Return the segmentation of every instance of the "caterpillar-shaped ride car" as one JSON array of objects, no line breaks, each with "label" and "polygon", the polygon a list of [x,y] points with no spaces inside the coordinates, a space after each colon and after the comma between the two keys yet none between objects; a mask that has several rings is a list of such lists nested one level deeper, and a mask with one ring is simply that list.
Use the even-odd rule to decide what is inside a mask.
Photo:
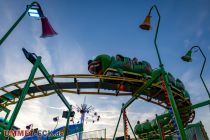
[{"label": "caterpillar-shaped ride car", "polygon": [[[146,61],[137,61],[139,60],[135,57],[132,59],[128,57],[124,57],[124,56],[119,54],[114,57],[115,56],[111,56],[104,54],[100,54],[102,55],[98,55],[95,59],[91,60],[88,61],[88,69],[91,74],[99,75],[116,76],[121,76],[130,78],[134,78],[138,79],[143,77],[144,78],[148,78],[152,76],[153,70],[150,64]],[[172,85],[176,87],[180,90],[181,90],[185,98],[190,98],[189,94],[188,93],[185,89],[185,87],[183,83],[180,79],[175,79],[171,73],[168,73],[169,81]]]}]

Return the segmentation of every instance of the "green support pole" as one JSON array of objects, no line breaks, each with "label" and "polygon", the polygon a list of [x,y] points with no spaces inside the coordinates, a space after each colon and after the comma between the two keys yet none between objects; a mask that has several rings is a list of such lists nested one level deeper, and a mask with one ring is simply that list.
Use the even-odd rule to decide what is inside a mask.
[{"label": "green support pole", "polygon": [[[7,128],[7,130],[11,130],[14,123],[22,105],[26,95],[27,94],[31,84],[34,78],[36,72],[38,68],[39,68],[45,77],[48,81],[48,82],[54,86],[56,92],[61,99],[67,107],[69,111],[68,117],[67,119],[66,128],[69,128],[68,127],[69,121],[71,110],[72,112],[72,105],[70,105],[62,93],[59,89],[59,88],[56,84],[53,79],[49,74],[41,62],[41,58],[39,55],[36,59],[35,57],[36,60],[34,64],[29,77],[22,91],[18,101],[10,119]],[[66,129],[64,135],[64,140],[66,140],[67,130],[68,129]],[[31,53],[26,52],[29,54]],[[28,56],[25,57],[28,59],[30,59],[26,57]],[[4,137],[3,138],[4,140]]]},{"label": "green support pole", "polygon": [[[115,140],[116,133],[118,128],[121,117],[122,113],[123,115],[124,110],[122,109],[121,109],[120,117],[119,117],[115,131],[113,138],[113,140]],[[126,117],[127,120],[131,129],[133,134],[135,138],[135,140],[137,140],[137,139],[135,135],[134,131],[128,118]],[[123,108],[124,107],[124,103],[122,107]],[[125,135],[124,134],[124,136],[125,136]]]},{"label": "green support pole", "polygon": [[135,140],[137,140],[136,136],[130,122],[128,118],[127,119],[127,120],[131,129],[133,134],[135,138]]},{"label": "green support pole", "polygon": [[206,100],[208,101],[201,102],[191,106],[191,109],[194,109],[202,107],[208,105],[210,105],[210,100]]},{"label": "green support pole", "polygon": [[162,130],[160,125],[158,115],[156,113],[156,121],[158,128],[160,136],[160,140],[164,140],[163,139],[162,131],[160,130]]},{"label": "green support pole", "polygon": [[8,124],[7,129],[7,130],[11,130],[11,129],[13,126],[17,116],[19,112],[24,100],[30,86],[30,85],[32,82],[38,67],[38,66],[41,62],[41,57],[37,57],[37,59],[32,69],[29,77],[22,91],[18,101],[13,112]]},{"label": "green support pole", "polygon": [[134,101],[135,101],[144,90],[151,86],[158,77],[160,77],[161,73],[161,71],[159,70],[155,70],[157,71],[153,72],[152,80],[151,78],[150,80],[145,83],[147,84],[145,84],[135,92],[133,96],[130,100],[125,103],[121,110],[123,111],[124,110]]},{"label": "green support pole", "polygon": [[28,5],[26,9],[22,14],[12,26],[1,39],[0,42],[0,47],[2,44],[11,33],[23,18],[27,13],[30,8],[35,4],[39,4],[37,2],[33,2],[29,5]]},{"label": "green support pole", "polygon": [[115,140],[116,133],[118,128],[121,117],[123,112],[121,110],[120,114],[117,124],[113,138],[113,140]]},{"label": "green support pole", "polygon": [[160,22],[161,17],[157,7],[155,6],[157,5],[153,5],[150,10],[149,12],[149,16],[151,12],[154,7],[158,15],[158,23],[156,29],[154,40],[154,43],[155,47],[159,62],[159,66],[162,72],[164,81],[165,81],[166,85],[166,89],[168,94],[169,100],[171,104],[172,108],[175,118],[180,134],[182,140],[186,140],[186,135],[185,133],[183,124],[178,111],[175,100],[174,99],[172,91],[169,85],[168,79],[168,75],[166,73],[164,69],[164,67],[162,63],[160,55],[157,44],[157,38]]},{"label": "green support pole", "polygon": [[105,140],[106,140],[106,127],[105,129],[105,135],[104,133],[105,137],[104,135]]},{"label": "green support pole", "polygon": [[[206,100],[206,101],[201,102],[188,107],[183,108],[178,111],[180,112],[184,112],[186,110],[195,109],[208,105],[210,105],[210,100]],[[160,116],[164,117],[169,117],[170,115],[170,113],[167,113]]]},{"label": "green support pole", "polygon": [[[30,62],[35,65],[36,63],[34,64],[34,61],[38,59],[40,59],[39,62],[40,60],[40,62],[37,66],[40,70],[49,83],[52,85],[55,91],[62,101],[66,106],[68,108],[69,112],[67,120],[67,123],[69,123],[69,120],[70,114],[72,111],[72,105],[69,104],[65,97],[62,93],[58,86],[57,85],[54,81],[52,77],[48,72],[42,63],[41,63],[41,58],[40,56],[36,57],[35,57],[36,55],[29,52],[23,48],[23,51],[26,57]],[[67,131],[65,131],[64,136],[64,140],[66,140]]]},{"label": "green support pole", "polygon": [[182,140],[186,140],[186,136],[184,128],[182,121],[180,117],[179,111],[178,111],[176,103],[174,99],[172,91],[170,87],[169,81],[168,80],[168,76],[164,70],[164,69],[162,66],[164,76],[163,77],[166,84],[164,85],[166,85],[166,89],[168,94],[169,102],[170,100],[171,105],[175,118],[180,134]]},{"label": "green support pole", "polygon": [[192,106],[181,109],[180,112],[184,111],[185,110],[195,109],[208,105],[210,105],[210,100],[206,100],[208,101],[204,101],[193,105]]},{"label": "green support pole", "polygon": [[69,122],[70,116],[70,112],[68,112],[68,116],[66,124],[66,128],[64,134],[64,140],[66,140],[68,129]]},{"label": "green support pole", "polygon": [[[54,91],[55,90],[57,94],[60,98],[64,104],[65,104],[69,111],[69,113],[71,113],[72,109],[72,105],[70,105],[62,93],[57,85],[54,81],[52,77],[51,75],[50,77],[50,75],[42,63],[40,63],[39,66],[40,71],[41,71],[50,84],[54,87]],[[64,140],[66,140],[67,132],[68,127],[66,126],[66,129],[64,135]],[[70,123],[69,122],[69,121],[70,114],[68,114],[69,116],[68,116],[66,125]]]},{"label": "green support pole", "polygon": [[66,99],[57,85],[54,81],[50,74],[48,73],[46,69],[43,65],[44,64],[40,63],[39,68],[43,74],[50,84],[52,84],[52,85],[54,88],[57,94],[61,99],[68,109],[70,113],[72,109],[72,105],[70,105]]}]

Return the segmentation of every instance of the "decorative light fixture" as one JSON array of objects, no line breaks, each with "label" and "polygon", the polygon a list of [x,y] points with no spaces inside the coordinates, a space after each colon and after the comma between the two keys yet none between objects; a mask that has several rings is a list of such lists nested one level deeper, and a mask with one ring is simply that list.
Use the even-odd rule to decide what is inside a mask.
[{"label": "decorative light fixture", "polygon": [[163,65],[161,59],[158,48],[156,40],[157,40],[158,30],[159,32],[160,18],[161,18],[160,14],[156,5],[154,5],[150,8],[149,12],[145,18],[143,23],[139,25],[139,29],[140,28],[144,30],[150,30],[151,28],[150,19],[151,21],[151,12],[154,8],[155,9],[158,15],[158,21],[155,34],[154,40],[155,48],[158,56],[159,64],[160,62],[160,67]]},{"label": "decorative light fixture", "polygon": [[185,55],[181,57],[182,60],[188,62],[192,62],[192,57],[191,59],[192,51],[190,49]]},{"label": "decorative light fixture", "polygon": [[144,22],[140,25],[139,26],[141,29],[146,30],[150,30],[151,29],[150,20],[151,16],[149,14],[147,17],[146,15]]},{"label": "decorative light fixture", "polygon": [[43,17],[43,13],[40,6],[36,5],[35,5],[31,6],[31,7],[28,11],[29,16],[37,18],[39,18]]},{"label": "decorative light fixture", "polygon": [[34,3],[36,4],[32,5],[28,11],[29,16],[36,17],[34,18],[39,18],[41,19],[42,27],[42,35],[40,36],[41,38],[50,37],[56,35],[57,35],[57,34],[49,22],[47,18],[44,14],[42,10],[40,5],[38,3]]},{"label": "decorative light fixture", "polygon": [[51,37],[55,35],[57,35],[57,34],[50,24],[46,16],[44,16],[43,12],[41,8],[41,7],[38,2],[33,2],[29,5],[27,5],[26,9],[16,21],[11,27],[0,40],[0,45],[2,45],[2,44],[7,38],[15,28],[25,16],[28,12],[29,16],[34,17],[40,19],[41,19],[42,27],[42,35],[40,37],[44,38],[47,37]]},{"label": "decorative light fixture", "polygon": [[197,52],[199,50],[201,53],[204,59],[204,61],[201,69],[200,76],[202,82],[204,86],[209,97],[210,99],[210,94],[208,89],[204,81],[202,76],[203,70],[205,66],[206,61],[206,57],[203,52],[199,46],[195,46],[191,47],[191,49],[185,54],[187,55],[185,55],[180,58],[184,61],[188,62],[192,62],[192,56],[191,58],[193,50],[194,49],[198,49],[193,52]]}]

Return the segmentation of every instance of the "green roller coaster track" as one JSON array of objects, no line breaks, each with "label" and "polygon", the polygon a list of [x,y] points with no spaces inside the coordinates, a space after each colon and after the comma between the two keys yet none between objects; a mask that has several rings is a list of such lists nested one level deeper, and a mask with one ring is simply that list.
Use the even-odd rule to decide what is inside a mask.
[{"label": "green roller coaster track", "polygon": [[[130,78],[116,76],[94,75],[78,74],[80,75],[49,75],[49,74],[41,62],[41,57],[37,57],[28,80],[24,80],[19,82],[13,83],[0,88],[3,93],[0,97],[0,102],[1,110],[6,112],[5,120],[7,120],[10,110],[6,107],[13,104],[16,104],[15,110],[13,112],[8,125],[1,124],[1,131],[6,130],[11,130],[13,125],[24,100],[28,100],[41,97],[45,97],[57,93],[58,95],[62,95],[62,92],[78,94],[95,94],[99,95],[122,96],[129,96],[133,97],[122,107],[122,111],[129,106],[132,102],[138,98],[142,99],[160,106],[168,110],[168,106],[165,102],[164,90],[161,82],[154,82],[157,78],[161,76],[161,70],[157,69],[154,76],[151,77],[151,79],[144,79],[142,74],[141,80]],[[136,134],[142,137],[149,132],[154,134],[148,137],[155,138],[161,138],[162,136],[160,132],[164,131],[168,134],[174,134],[174,129],[170,123],[171,120],[170,113],[166,112],[164,114],[157,116],[154,120],[140,124],[136,125],[135,130]],[[181,115],[182,122],[185,128],[188,123],[192,122],[195,116],[194,109],[200,107],[210,104],[210,100],[194,105],[191,104],[189,98],[185,98],[181,91],[174,86],[170,85],[177,107],[177,112],[178,110]],[[34,78],[35,73],[38,68],[42,71],[44,77]],[[125,87],[124,91],[119,90],[119,84],[121,84],[124,83]],[[67,80],[72,82],[57,82],[56,83],[57,79],[69,79]],[[63,97],[64,96],[59,96],[66,105],[71,109],[71,105],[68,105]],[[49,83],[44,84],[45,78]]]}]

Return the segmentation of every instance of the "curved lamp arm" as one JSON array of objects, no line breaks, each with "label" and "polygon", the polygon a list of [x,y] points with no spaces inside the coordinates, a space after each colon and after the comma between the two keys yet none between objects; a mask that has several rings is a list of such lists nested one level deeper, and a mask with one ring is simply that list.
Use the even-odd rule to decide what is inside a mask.
[{"label": "curved lamp arm", "polygon": [[150,9],[149,14],[148,12],[148,16],[150,16],[152,10],[154,7],[158,15],[158,22],[156,27],[156,31],[154,39],[154,42],[156,50],[158,57],[158,59],[161,67],[163,65],[162,62],[158,48],[157,43],[157,37],[159,29],[160,21],[161,17],[158,9],[156,5],[153,5]]},{"label": "curved lamp arm", "polygon": [[208,89],[204,81],[202,76],[205,65],[206,61],[206,57],[203,52],[199,46],[194,46],[190,49],[191,51],[195,48],[198,48],[202,55],[204,59],[204,60],[200,74],[200,77],[205,88],[208,94],[208,95],[210,99],[210,94]]}]

